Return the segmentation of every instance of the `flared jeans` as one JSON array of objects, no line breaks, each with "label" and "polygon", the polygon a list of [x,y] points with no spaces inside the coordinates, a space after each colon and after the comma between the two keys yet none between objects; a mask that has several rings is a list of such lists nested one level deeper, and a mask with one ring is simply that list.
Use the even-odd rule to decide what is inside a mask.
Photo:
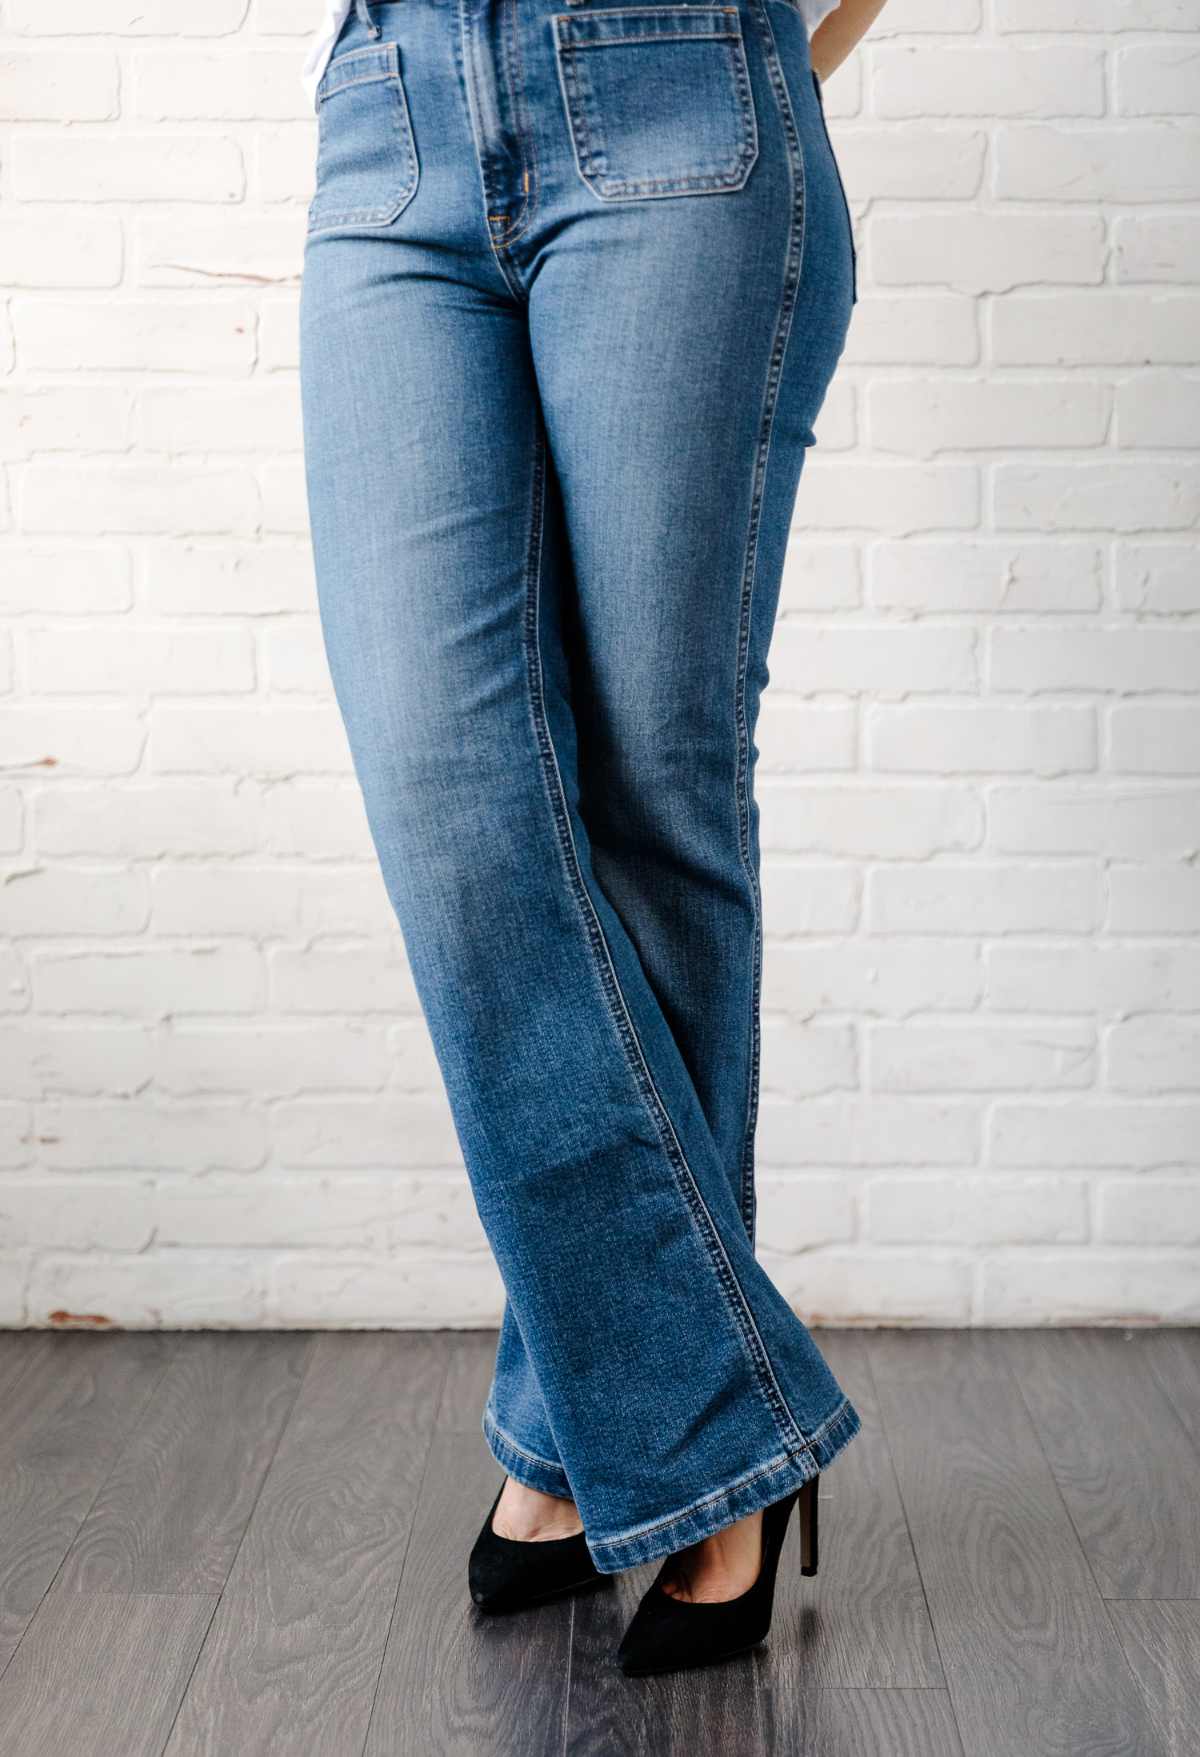
[{"label": "flared jeans", "polygon": [[319,143],[302,284],[301,372],[307,485],[324,645],[384,881],[398,921],[481,1219],[508,1294],[483,1432],[502,1468],[525,1485],[575,1500],[597,1568],[609,1573],[671,1553],[772,1502],[828,1466],[860,1424],[811,1335],[757,1261],[754,1146],[760,1059],[761,923],[755,729],[802,463],[856,297],[853,237],[801,15],[790,0],[706,4],[664,0],[357,0],[318,87]]}]

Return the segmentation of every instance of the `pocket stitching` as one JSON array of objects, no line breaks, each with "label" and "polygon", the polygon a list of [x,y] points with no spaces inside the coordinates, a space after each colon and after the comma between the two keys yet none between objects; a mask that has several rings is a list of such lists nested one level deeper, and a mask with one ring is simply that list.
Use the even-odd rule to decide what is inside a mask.
[{"label": "pocket stitching", "polygon": [[[595,36],[589,41],[571,41],[569,33],[587,16],[591,19],[605,15],[552,14],[560,83],[579,177],[599,200],[644,199],[660,196],[732,192],[744,187],[759,155],[758,131],[740,18],[734,10],[725,6],[708,8],[715,15],[732,13],[733,22],[724,29],[670,33],[647,32],[626,37]],[[676,41],[702,41],[724,45],[742,131],[734,168],[727,172],[707,172],[687,177],[620,178],[596,169],[593,160],[604,157],[602,145],[595,144],[587,116],[590,95],[592,110],[597,109],[578,58],[585,50],[633,44],[642,45]],[[622,14],[663,19],[663,7],[621,7]],[[687,7],[689,14],[703,9]]]},{"label": "pocket stitching", "polygon": [[[323,113],[324,106],[331,98],[367,85],[387,84],[391,86],[392,126],[400,151],[403,176],[399,190],[387,204],[327,211],[320,204],[318,147],[318,184],[310,204],[307,235],[312,236],[345,225],[383,226],[394,222],[413,199],[419,182],[419,167],[397,45],[389,44],[349,52],[331,63],[318,90],[318,110]],[[325,82],[335,69],[350,61],[382,56],[385,61],[381,72],[346,79],[326,87]]]},{"label": "pocket stitching", "polygon": [[[370,46],[347,52],[332,59],[327,66],[316,91],[316,102],[318,108],[329,98],[349,86],[361,83],[371,83],[397,75],[399,71],[398,46],[394,41],[377,47]],[[382,64],[382,71],[349,78],[337,78],[338,70],[360,61],[375,61]]]}]

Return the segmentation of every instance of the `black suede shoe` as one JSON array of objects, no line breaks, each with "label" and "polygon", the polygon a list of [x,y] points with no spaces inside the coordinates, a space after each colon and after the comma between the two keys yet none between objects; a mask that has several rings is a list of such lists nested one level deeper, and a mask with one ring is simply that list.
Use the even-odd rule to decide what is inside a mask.
[{"label": "black suede shoe", "polygon": [[801,1573],[815,1575],[817,1566],[817,1478],[811,1479],[798,1490],[765,1508],[762,1523],[763,1556],[759,1574],[752,1586],[734,1599],[712,1603],[694,1603],[674,1598],[660,1587],[670,1563],[669,1557],[640,1602],[617,1650],[618,1662],[626,1676],[641,1676],[713,1664],[758,1645],[767,1635],[771,1621],[778,1564],[793,1504],[799,1502],[801,1525]]},{"label": "black suede shoe", "polygon": [[583,1532],[561,1539],[522,1541],[502,1537],[495,1532],[491,1523],[503,1489],[503,1482],[469,1556],[468,1573],[470,1596],[479,1610],[491,1614],[506,1613],[546,1602],[578,1590],[612,1581],[594,1566]]}]

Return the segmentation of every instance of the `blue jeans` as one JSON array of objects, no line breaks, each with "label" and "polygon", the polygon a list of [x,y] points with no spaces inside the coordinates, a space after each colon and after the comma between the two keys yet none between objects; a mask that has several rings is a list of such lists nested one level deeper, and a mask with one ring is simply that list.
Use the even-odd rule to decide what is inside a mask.
[{"label": "blue jeans", "polygon": [[597,1567],[609,1573],[671,1553],[781,1497],[831,1463],[860,1423],[815,1343],[756,1259],[753,1151],[758,1086],[761,925],[754,733],[794,501],[813,422],[842,349],[854,297],[853,237],[800,15],[789,0],[684,5],[672,0],[357,0],[319,90],[320,140],[302,288],[302,382],[307,479],[323,639],[375,846],[429,1028],[479,1213],[508,1294],[483,1430],[498,1463],[525,1485],[575,1499]]}]

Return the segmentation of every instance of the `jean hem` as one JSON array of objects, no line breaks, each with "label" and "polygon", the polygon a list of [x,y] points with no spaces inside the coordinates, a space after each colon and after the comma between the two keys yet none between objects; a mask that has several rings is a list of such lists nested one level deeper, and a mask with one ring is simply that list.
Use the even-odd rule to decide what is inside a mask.
[{"label": "jean hem", "polygon": [[809,1437],[803,1449],[784,1454],[672,1515],[609,1537],[586,1540],[596,1568],[603,1573],[616,1573],[671,1555],[782,1498],[824,1470],[860,1430],[862,1420],[848,1398],[843,1398],[824,1422]]},{"label": "jean hem", "polygon": [[489,1408],[485,1408],[482,1419],[482,1429],[485,1440],[493,1456],[506,1472],[523,1485],[560,1498],[574,1499],[565,1471],[561,1466],[524,1450],[498,1426]]}]

